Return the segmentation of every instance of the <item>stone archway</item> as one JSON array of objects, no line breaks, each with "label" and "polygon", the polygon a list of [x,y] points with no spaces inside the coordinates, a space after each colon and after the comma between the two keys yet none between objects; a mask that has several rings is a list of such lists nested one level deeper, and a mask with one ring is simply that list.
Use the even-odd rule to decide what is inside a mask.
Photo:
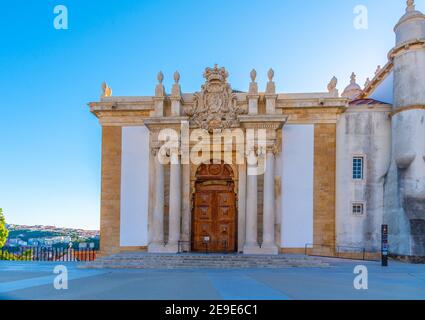
[{"label": "stone archway", "polygon": [[237,248],[237,213],[234,174],[230,165],[222,163],[223,164],[203,164],[199,166],[196,173],[195,192],[193,197],[192,216],[192,235],[191,239],[192,245],[192,251],[199,252],[236,252]]}]

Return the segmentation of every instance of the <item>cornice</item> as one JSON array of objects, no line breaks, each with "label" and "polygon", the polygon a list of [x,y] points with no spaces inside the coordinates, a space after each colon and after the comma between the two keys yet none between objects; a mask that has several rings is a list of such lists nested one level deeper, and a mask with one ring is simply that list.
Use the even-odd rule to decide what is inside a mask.
[{"label": "cornice", "polygon": [[425,105],[410,105],[412,106],[407,106],[399,108],[395,110],[391,113],[391,117],[393,117],[398,114],[404,112],[414,110],[425,110]]},{"label": "cornice", "polygon": [[421,49],[425,48],[425,39],[417,39],[408,41],[405,42],[400,44],[392,49],[388,54],[388,58],[391,62],[397,56],[410,50],[415,49]]}]

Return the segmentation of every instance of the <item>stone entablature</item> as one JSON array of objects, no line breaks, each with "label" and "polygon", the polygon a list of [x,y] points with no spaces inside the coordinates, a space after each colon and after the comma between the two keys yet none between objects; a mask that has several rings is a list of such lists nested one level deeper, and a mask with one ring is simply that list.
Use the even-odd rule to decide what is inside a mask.
[{"label": "stone entablature", "polygon": [[[314,109],[310,112],[335,114],[335,108],[342,110],[348,106],[349,99],[337,97],[336,78],[331,80],[329,92],[315,93],[277,93],[273,80],[274,72],[271,68],[268,74],[269,80],[265,92],[258,92],[258,86],[255,80],[257,75],[255,70],[251,70],[251,81],[248,92],[233,92],[227,81],[228,74],[226,70],[217,66],[213,68],[207,68],[204,74],[206,81],[200,92],[190,94],[181,92],[179,81],[181,76],[177,71],[174,75],[175,83],[172,88],[171,94],[167,95],[162,83],[164,76],[161,72],[158,76],[159,83],[156,89],[156,95],[149,97],[115,97],[102,95],[100,102],[93,102],[89,104],[91,112],[97,116],[102,124],[113,125],[115,116],[117,125],[132,125],[143,124],[143,119],[150,117],[163,117],[190,116],[191,127],[197,127],[212,130],[214,126],[201,122],[209,117],[209,121],[214,120],[216,128],[238,127],[238,116],[246,114],[288,114],[290,122],[292,112],[301,109]],[[311,120],[316,122],[321,120],[316,118]]]},{"label": "stone entablature", "polygon": [[[328,93],[300,93],[294,94],[286,93],[284,94],[278,94],[276,100],[276,109],[295,108],[323,108],[346,107],[348,106],[349,100],[345,98],[340,98],[330,97]],[[139,111],[154,111],[154,97],[108,97],[99,102],[93,102],[89,103],[90,111],[96,115],[106,111],[122,112]],[[247,100],[250,95],[247,93],[235,93],[238,107],[248,110],[248,104]],[[181,101],[184,110],[192,108],[194,104],[194,94],[182,94]],[[258,100],[259,104],[265,104],[265,94],[261,92],[258,96]],[[169,97],[165,97],[165,103],[171,104],[171,100]]]}]

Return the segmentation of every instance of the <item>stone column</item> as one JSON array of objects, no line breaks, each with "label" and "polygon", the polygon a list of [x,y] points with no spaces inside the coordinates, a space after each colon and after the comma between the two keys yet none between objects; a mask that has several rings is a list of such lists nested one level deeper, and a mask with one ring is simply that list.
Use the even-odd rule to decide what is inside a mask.
[{"label": "stone column", "polygon": [[272,148],[268,148],[266,156],[266,169],[264,174],[263,205],[263,242],[261,248],[264,254],[278,254],[278,249],[275,243],[275,199],[274,176],[275,156]]},{"label": "stone column", "polygon": [[[256,165],[252,166],[249,164],[247,164],[247,171],[246,204],[246,238],[244,246],[244,254],[254,254],[259,253],[258,237],[257,226],[257,175],[254,173]],[[250,151],[250,156],[254,155],[254,150]]]},{"label": "stone column", "polygon": [[245,238],[246,228],[246,198],[247,176],[246,164],[242,164],[238,166],[239,175],[238,198],[238,252],[243,252],[246,236]]},{"label": "stone column", "polygon": [[181,167],[178,154],[173,154],[171,158],[170,171],[170,191],[169,214],[169,238],[167,246],[167,251],[175,253],[179,252],[178,251],[178,243],[180,239],[181,225]]},{"label": "stone column", "polygon": [[149,252],[160,252],[164,250],[164,165],[161,163],[158,150],[154,150],[155,166],[155,192],[154,197],[155,197],[153,213],[152,226],[151,232],[152,236],[152,242],[149,244],[148,249]]}]

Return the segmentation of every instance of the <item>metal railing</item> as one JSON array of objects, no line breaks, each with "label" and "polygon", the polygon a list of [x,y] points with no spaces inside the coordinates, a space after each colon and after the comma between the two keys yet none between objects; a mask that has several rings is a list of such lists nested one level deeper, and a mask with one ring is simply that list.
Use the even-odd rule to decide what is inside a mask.
[{"label": "metal railing", "polygon": [[367,249],[366,247],[346,246],[338,245],[316,244],[305,244],[305,255],[326,257],[346,259],[359,260],[365,260],[376,261],[380,259],[380,252],[375,249]]},{"label": "metal railing", "polygon": [[4,247],[0,249],[0,260],[17,261],[62,261],[67,262],[90,261],[94,261],[96,258],[97,250],[89,248],[81,248],[77,249],[65,248],[39,247],[21,247]]}]

